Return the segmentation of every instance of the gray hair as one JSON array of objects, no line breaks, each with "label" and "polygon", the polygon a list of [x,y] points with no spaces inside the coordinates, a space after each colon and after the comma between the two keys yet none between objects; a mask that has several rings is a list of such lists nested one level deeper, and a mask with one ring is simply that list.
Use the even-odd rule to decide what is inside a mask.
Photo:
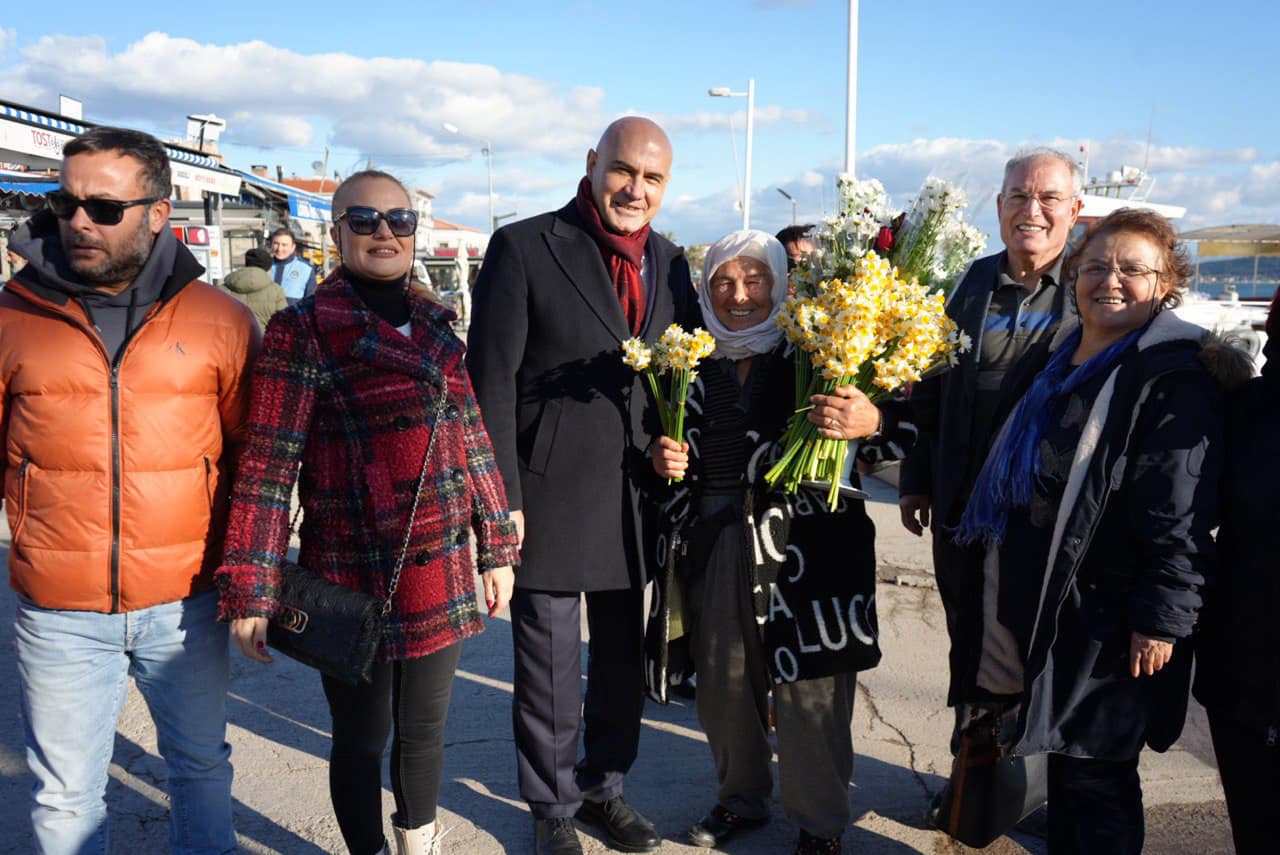
[{"label": "gray hair", "polygon": [[1068,167],[1070,172],[1074,196],[1079,196],[1083,193],[1084,185],[1084,177],[1083,170],[1076,160],[1070,155],[1060,150],[1044,146],[1031,147],[1019,149],[1005,164],[1004,173],[1001,189],[1002,194],[1007,186],[1011,174],[1017,169],[1036,159],[1049,158],[1058,160]]}]

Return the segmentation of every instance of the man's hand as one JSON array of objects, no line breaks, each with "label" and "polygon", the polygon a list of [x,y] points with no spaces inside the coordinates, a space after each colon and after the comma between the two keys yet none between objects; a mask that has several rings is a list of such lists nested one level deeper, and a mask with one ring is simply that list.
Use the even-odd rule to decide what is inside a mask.
[{"label": "man's hand", "polygon": [[522,548],[525,535],[525,520],[522,510],[511,510],[509,514],[510,519],[515,523],[518,542],[518,550]]},{"label": "man's hand", "polygon": [[931,520],[931,501],[929,495],[919,494],[908,494],[900,497],[899,504],[902,523],[908,531],[918,536],[922,535],[925,528],[929,528]]},{"label": "man's hand", "polygon": [[267,652],[266,639],[268,619],[264,617],[252,617],[231,621],[231,635],[242,654],[253,660],[264,663],[270,663],[274,661]]},{"label": "man's hand", "polygon": [[1169,642],[1155,639],[1135,631],[1131,633],[1131,643],[1129,657],[1130,673],[1135,679],[1142,675],[1151,676],[1163,668],[1171,658],[1174,646]]},{"label": "man's hand", "polygon": [[658,438],[651,449],[651,456],[653,468],[658,475],[665,478],[678,480],[683,478],[687,471],[689,460],[689,443],[678,443],[670,437],[663,436]]},{"label": "man's hand", "polygon": [[808,419],[818,427],[818,434],[825,439],[844,440],[856,440],[878,433],[882,423],[882,414],[865,394],[851,384],[835,388],[833,395],[815,395],[811,397],[812,408],[808,411]]},{"label": "man's hand", "polygon": [[489,617],[494,619],[501,610],[506,608],[511,598],[514,585],[514,572],[512,566],[508,565],[483,572],[482,577]]}]

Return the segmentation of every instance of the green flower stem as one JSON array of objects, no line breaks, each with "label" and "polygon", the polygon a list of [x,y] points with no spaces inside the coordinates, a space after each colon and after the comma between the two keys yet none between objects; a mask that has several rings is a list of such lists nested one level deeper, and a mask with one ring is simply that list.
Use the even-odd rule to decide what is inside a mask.
[{"label": "green flower stem", "polygon": [[671,436],[670,421],[670,411],[657,379],[652,369],[645,369],[643,373],[648,383],[658,408],[664,435]]}]

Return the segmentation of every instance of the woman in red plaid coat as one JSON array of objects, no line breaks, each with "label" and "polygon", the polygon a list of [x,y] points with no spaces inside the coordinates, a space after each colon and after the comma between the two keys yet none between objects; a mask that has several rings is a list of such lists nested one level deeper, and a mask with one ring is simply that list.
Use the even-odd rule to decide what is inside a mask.
[{"label": "woman in red plaid coat", "polygon": [[[249,446],[239,462],[224,564],[220,569],[221,613],[244,655],[266,663],[266,623],[276,610],[282,560],[287,552],[290,498],[299,463],[302,508],[300,564],[330,580],[384,599],[401,550],[431,433],[436,435],[372,681],[355,686],[321,675],[333,719],[330,788],[337,819],[350,852],[360,855],[390,851],[381,830],[381,758],[392,721],[396,722],[390,768],[397,811],[392,822],[400,855],[439,852],[435,807],[441,783],[445,718],[462,639],[481,632],[473,567],[482,573],[490,618],[507,605],[518,546],[503,487],[463,361],[463,346],[449,326],[453,313],[418,296],[407,286],[417,217],[404,186],[386,173],[369,171],[349,177],[335,192],[333,237],[343,263],[310,297],[276,314],[268,326],[254,377]],[[447,402],[439,422],[434,413],[442,383],[447,383]]]}]

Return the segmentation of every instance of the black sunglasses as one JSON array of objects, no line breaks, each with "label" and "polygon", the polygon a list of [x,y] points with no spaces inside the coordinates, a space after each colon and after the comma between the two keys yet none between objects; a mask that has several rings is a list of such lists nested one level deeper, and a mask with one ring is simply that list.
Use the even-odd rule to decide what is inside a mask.
[{"label": "black sunglasses", "polygon": [[61,189],[48,192],[45,197],[49,210],[59,219],[68,220],[72,218],[78,208],[83,208],[86,214],[93,223],[100,225],[115,225],[121,222],[126,208],[153,203],[161,200],[154,198],[147,198],[125,201],[97,198],[81,199]]},{"label": "black sunglasses", "polygon": [[416,232],[418,221],[418,214],[411,209],[401,208],[392,209],[384,213],[374,208],[365,206],[350,206],[335,218],[335,223],[345,219],[353,234],[365,236],[374,234],[378,229],[382,220],[386,222],[393,236],[404,237],[412,235]]}]

